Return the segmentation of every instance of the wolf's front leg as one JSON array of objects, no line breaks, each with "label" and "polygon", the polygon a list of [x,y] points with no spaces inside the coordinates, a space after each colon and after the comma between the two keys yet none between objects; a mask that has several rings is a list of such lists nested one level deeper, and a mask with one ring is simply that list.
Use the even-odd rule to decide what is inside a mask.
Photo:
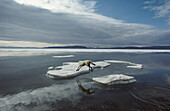
[{"label": "wolf's front leg", "polygon": [[75,70],[78,71],[79,71],[82,66],[77,66],[79,67]]}]

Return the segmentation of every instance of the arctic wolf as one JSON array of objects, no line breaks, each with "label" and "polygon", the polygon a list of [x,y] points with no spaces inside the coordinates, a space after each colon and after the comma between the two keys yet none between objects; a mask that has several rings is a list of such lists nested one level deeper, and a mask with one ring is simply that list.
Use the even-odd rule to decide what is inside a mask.
[{"label": "arctic wolf", "polygon": [[91,68],[90,64],[95,65],[92,61],[88,60],[83,60],[85,61],[79,61],[79,65],[76,71],[79,71],[81,67],[86,66],[90,67],[89,68],[89,70],[93,71],[92,66]]}]

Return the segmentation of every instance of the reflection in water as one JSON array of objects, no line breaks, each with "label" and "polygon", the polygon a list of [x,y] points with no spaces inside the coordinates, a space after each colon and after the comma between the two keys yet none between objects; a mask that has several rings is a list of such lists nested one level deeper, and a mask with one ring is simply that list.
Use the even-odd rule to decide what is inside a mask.
[{"label": "reflection in water", "polygon": [[[69,83],[67,84],[59,85],[55,84],[51,86],[40,88],[38,88],[34,90],[30,90],[21,92],[17,94],[4,96],[5,97],[0,97],[0,111],[48,111],[53,109],[51,107],[54,103],[59,106],[55,106],[55,109],[59,108],[60,105],[58,105],[61,101],[62,100],[64,99],[71,102],[76,104],[81,97],[81,96],[78,95],[78,91],[76,90],[75,90],[77,86],[75,83]],[[63,92],[65,93],[60,93]]]},{"label": "reflection in water", "polygon": [[92,91],[92,85],[91,88],[85,89],[81,84],[79,80],[77,80],[77,85],[78,83],[79,90],[88,95],[90,95],[94,93],[96,92],[94,91]]}]

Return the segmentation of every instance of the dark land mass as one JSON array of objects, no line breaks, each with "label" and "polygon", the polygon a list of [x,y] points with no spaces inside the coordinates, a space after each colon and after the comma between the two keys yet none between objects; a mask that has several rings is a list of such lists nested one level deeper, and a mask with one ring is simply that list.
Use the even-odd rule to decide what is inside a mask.
[{"label": "dark land mass", "polygon": [[79,49],[170,49],[170,46],[147,46],[137,47],[133,46],[125,47],[106,47],[108,48],[104,47],[99,47],[101,48],[97,47],[93,47],[79,46],[64,46],[62,47],[44,47],[47,48],[66,48],[70,49],[68,48]]},{"label": "dark land mass", "polygon": [[16,49],[14,48],[29,49],[63,49],[61,48],[68,49],[162,49],[167,50],[165,49],[170,49],[170,46],[140,46],[142,47],[133,46],[119,47],[94,47],[80,46],[54,46],[50,47],[44,47],[40,48],[34,47],[0,47],[1,48],[12,48]]}]

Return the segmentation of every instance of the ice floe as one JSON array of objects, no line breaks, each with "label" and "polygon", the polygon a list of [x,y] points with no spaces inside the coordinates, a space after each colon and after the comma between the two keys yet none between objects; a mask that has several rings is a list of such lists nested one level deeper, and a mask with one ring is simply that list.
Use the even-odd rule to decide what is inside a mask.
[{"label": "ice floe", "polygon": [[[64,62],[62,66],[58,66],[53,70],[51,70],[47,71],[47,75],[52,75],[48,77],[54,76],[65,77],[77,76],[76,75],[88,73],[90,72],[88,67],[85,66],[83,67],[78,71],[76,71],[76,70],[78,66],[78,62]],[[106,67],[110,65],[111,64],[104,61],[97,61],[99,62],[94,62],[96,65],[92,68],[102,68]]]},{"label": "ice floe", "polygon": [[97,65],[94,66],[94,68],[101,68],[102,69],[110,65],[110,63],[103,61],[99,61],[97,62],[93,62]]},{"label": "ice floe", "polygon": [[114,63],[122,63],[131,64],[131,62],[126,61],[114,60],[104,60],[105,62]]},{"label": "ice floe", "polygon": [[130,65],[126,67],[128,68],[141,69],[143,68],[143,65],[142,64],[138,64],[126,61],[114,60],[104,60],[105,62],[114,63],[123,63],[128,64]]},{"label": "ice floe", "polygon": [[143,69],[143,65],[141,64],[132,64],[132,66],[127,66],[127,68],[131,68],[138,69]]},{"label": "ice floe", "polygon": [[81,73],[85,73],[89,72],[88,67],[83,67],[80,69],[81,70],[77,72],[76,69],[78,67],[78,63],[76,62],[67,62],[62,65],[64,66],[59,66],[55,68],[57,69],[53,70],[50,70],[46,73],[54,76],[59,76],[63,77],[67,76],[65,77],[70,76],[74,76]]},{"label": "ice floe", "polygon": [[111,74],[113,75],[109,75],[100,77],[97,77],[91,79],[99,83],[108,85],[119,84],[126,84],[136,82],[136,79],[135,81],[134,77],[121,74]]},{"label": "ice floe", "polygon": [[54,69],[53,65],[52,67],[51,65],[49,68],[48,66],[48,70],[50,70]]},{"label": "ice floe", "polygon": [[51,56],[54,58],[67,58],[74,57],[74,55],[66,55],[62,56]]},{"label": "ice floe", "polygon": [[[79,71],[76,71],[77,67],[79,66],[78,62],[64,62],[62,66],[58,66],[51,70],[51,67],[47,72],[47,76],[50,78],[55,78],[52,76],[65,77],[72,77],[83,74],[90,73],[89,68],[86,66],[82,67]],[[93,66],[93,68],[99,68],[103,69],[108,66],[111,64],[109,63],[124,63],[128,64],[127,68],[131,68],[142,69],[143,65],[142,64],[138,64],[126,61],[112,60],[103,60],[105,61],[101,61],[93,62],[97,65]]]}]

